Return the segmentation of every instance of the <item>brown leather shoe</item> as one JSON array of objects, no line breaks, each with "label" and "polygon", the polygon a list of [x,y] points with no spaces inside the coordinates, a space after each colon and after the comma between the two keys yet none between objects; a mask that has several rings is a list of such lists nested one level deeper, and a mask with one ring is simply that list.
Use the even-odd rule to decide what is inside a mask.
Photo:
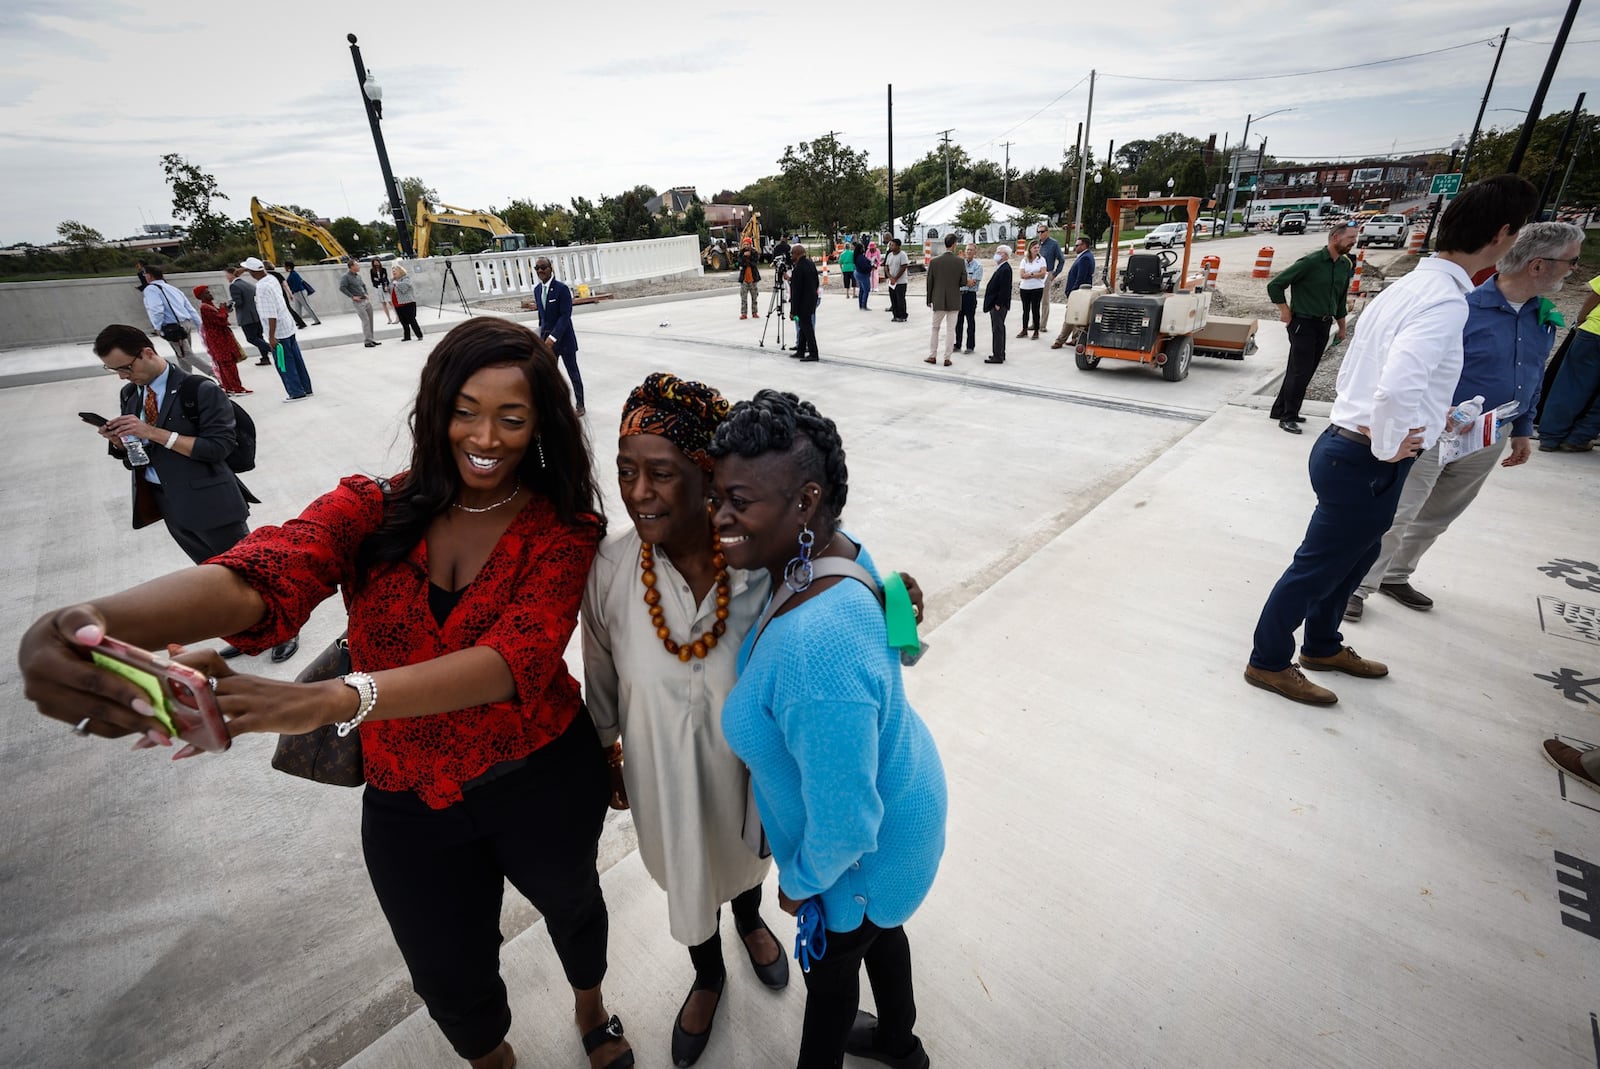
[{"label": "brown leather shoe", "polygon": [[1059,349],[1065,345],[1065,341],[1057,340],[1051,343],[1051,349]]},{"label": "brown leather shoe", "polygon": [[1543,751],[1547,760],[1568,776],[1600,792],[1600,782],[1586,771],[1581,760],[1583,752],[1552,737],[1543,743]]},{"label": "brown leather shoe", "polygon": [[1337,702],[1337,695],[1333,692],[1310,682],[1299,668],[1293,665],[1281,671],[1271,672],[1247,665],[1243,675],[1247,682],[1262,689],[1273,691],[1291,700],[1307,704],[1320,705],[1330,705]]},{"label": "brown leather shoe", "polygon": [[1305,668],[1318,671],[1337,671],[1361,678],[1380,678],[1386,676],[1389,670],[1385,664],[1361,657],[1350,646],[1344,646],[1339,653],[1329,657],[1311,657],[1302,652],[1299,656],[1299,663]]}]

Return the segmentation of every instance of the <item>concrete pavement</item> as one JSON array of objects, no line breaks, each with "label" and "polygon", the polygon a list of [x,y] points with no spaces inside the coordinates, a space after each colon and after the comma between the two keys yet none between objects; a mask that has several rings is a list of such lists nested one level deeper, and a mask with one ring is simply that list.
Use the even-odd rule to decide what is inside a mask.
[{"label": "concrete pavement", "polygon": [[[1600,572],[1544,575],[1541,564],[1592,561],[1599,470],[1592,456],[1547,454],[1493,478],[1463,527],[1441,539],[1416,578],[1440,603],[1425,616],[1379,600],[1346,638],[1395,670],[1388,681],[1333,680],[1340,705],[1311,711],[1247,687],[1240,678],[1256,613],[1302,533],[1312,503],[1303,465],[1313,437],[1290,438],[1251,405],[1282,365],[1283,333],[1263,324],[1262,352],[1241,363],[1201,360],[1182,384],[1134,367],[1077,372],[1067,351],[1013,339],[1006,366],[927,367],[925,317],[901,325],[830,292],[818,316],[822,363],[802,365],[756,343],[763,322],[738,321],[732,293],[667,305],[580,311],[578,323],[598,467],[608,485],[613,418],[627,389],[657,367],[713,382],[735,398],[767,385],[796,390],[839,422],[853,470],[847,524],[884,564],[914,571],[929,594],[931,653],[907,678],[912,700],[934,729],[951,781],[950,844],[934,894],[912,922],[924,1039],[936,1065],[1591,1065],[1598,916],[1559,902],[1557,853],[1595,863],[1600,795],[1558,780],[1536,749],[1550,731],[1600,741],[1599,703],[1565,698],[1538,675],[1600,676],[1600,645],[1561,629],[1550,598],[1600,606]],[[0,1063],[23,1064],[435,1066],[453,1059],[412,997],[362,871],[355,826],[358,793],[303,784],[269,770],[270,739],[242,738],[231,754],[170,766],[158,756],[75,739],[58,724],[21,712],[3,738],[7,911],[0,935],[10,966],[0,976]],[[187,563],[160,530],[127,530],[126,478],[70,414],[115,397],[111,382],[61,381],[0,391],[15,475],[0,491],[13,597],[0,609],[12,635],[43,610]],[[283,519],[347,471],[393,471],[404,459],[403,420],[425,344],[327,347],[308,355],[318,397],[296,406],[246,401],[262,432],[256,523]],[[690,976],[685,953],[666,936],[664,901],[631,852],[628,819],[613,815],[603,847],[613,932],[608,995],[646,1065],[666,1065],[669,1028]],[[504,956],[521,1064],[582,1065],[565,985],[537,918],[509,895]],[[730,988],[703,1066],[792,1065],[804,991],[765,992],[742,966],[730,933]],[[305,634],[314,649],[342,624],[326,605]],[[769,905],[767,918],[786,939],[790,922]],[[0,679],[21,709],[14,667]]]}]

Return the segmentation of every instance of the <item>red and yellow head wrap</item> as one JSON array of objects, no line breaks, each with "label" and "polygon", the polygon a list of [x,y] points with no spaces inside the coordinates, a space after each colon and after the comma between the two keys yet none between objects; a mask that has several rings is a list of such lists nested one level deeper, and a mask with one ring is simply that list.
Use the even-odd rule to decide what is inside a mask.
[{"label": "red and yellow head wrap", "polygon": [[713,467],[708,448],[718,426],[729,413],[730,403],[713,388],[702,383],[683,380],[669,373],[656,372],[631,392],[624,406],[619,435],[653,434],[665,437],[699,467],[708,471]]}]

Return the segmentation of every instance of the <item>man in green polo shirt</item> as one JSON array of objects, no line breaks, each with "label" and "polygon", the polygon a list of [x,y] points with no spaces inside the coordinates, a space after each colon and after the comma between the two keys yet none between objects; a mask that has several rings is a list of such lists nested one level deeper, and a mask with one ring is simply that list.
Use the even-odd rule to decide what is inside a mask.
[{"label": "man in green polo shirt", "polygon": [[1337,222],[1330,231],[1326,248],[1305,255],[1269,281],[1267,288],[1269,299],[1279,307],[1281,321],[1287,325],[1289,348],[1286,373],[1270,413],[1284,432],[1302,434],[1300,409],[1308,386],[1326,349],[1331,328],[1336,328],[1338,340],[1344,339],[1347,297],[1355,263],[1348,254],[1356,240],[1356,227],[1350,222]]},{"label": "man in green polo shirt", "polygon": [[1565,358],[1551,385],[1539,424],[1539,450],[1544,451],[1590,452],[1600,434],[1600,276],[1588,282],[1589,292],[1579,314],[1579,325],[1574,333]]}]

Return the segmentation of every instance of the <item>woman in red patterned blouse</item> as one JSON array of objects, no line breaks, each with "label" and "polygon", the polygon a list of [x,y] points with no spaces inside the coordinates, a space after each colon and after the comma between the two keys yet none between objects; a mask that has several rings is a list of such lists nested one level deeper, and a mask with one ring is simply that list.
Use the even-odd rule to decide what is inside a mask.
[{"label": "woman in red patterned blouse", "polygon": [[510,880],[543,914],[575,996],[575,1017],[593,1069],[622,1069],[634,1062],[620,1023],[602,1003],[608,919],[596,869],[597,844],[610,793],[605,755],[563,659],[604,523],[581,427],[550,348],[522,325],[482,316],[452,329],[426,363],[412,416],[415,444],[409,469],[386,484],[352,475],[282,527],[265,527],[204,565],[42,617],[24,637],[20,656],[29,695],[44,713],[105,737],[147,732],[143,745],[167,744],[140,693],[120,677],[84,668],[83,651],[107,633],[151,649],[222,635],[245,653],[259,653],[298,631],[318,604],[338,591],[349,612],[350,677],[303,685],[235,673],[211,650],[185,656],[219,681],[215,691],[232,732],[303,733],[328,724],[359,721],[367,783],[363,806],[363,845],[369,875],[420,996],[457,1052],[478,1069],[512,1067],[509,1007],[498,967],[502,881]]},{"label": "woman in red patterned blouse", "polygon": [[244,387],[236,367],[243,358],[241,349],[230,328],[228,309],[216,304],[207,286],[201,285],[193,288],[194,296],[201,302],[202,334],[206,349],[216,369],[218,379],[225,393],[231,395],[248,394],[254,392]]}]

